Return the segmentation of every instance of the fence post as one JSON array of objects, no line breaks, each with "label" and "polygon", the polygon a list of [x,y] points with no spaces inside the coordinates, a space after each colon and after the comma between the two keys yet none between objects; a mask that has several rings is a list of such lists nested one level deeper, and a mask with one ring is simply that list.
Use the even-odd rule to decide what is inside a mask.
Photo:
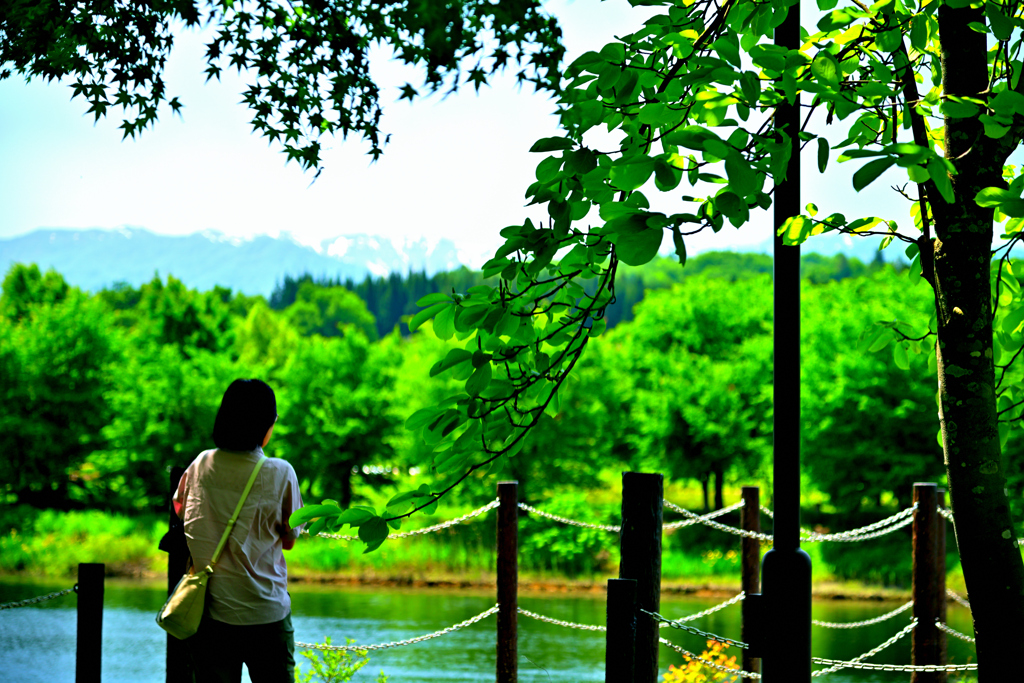
[{"label": "fence post", "polygon": [[[918,505],[914,513],[913,530],[912,585],[913,615],[918,621],[912,635],[912,664],[917,665],[940,665],[938,631],[933,624],[939,616],[937,556],[937,487],[935,483],[919,483],[914,483],[914,500]],[[939,672],[929,672],[913,671],[911,677],[911,683],[941,683],[946,677]]]},{"label": "fence post", "polygon": [[[168,532],[161,543],[161,549],[168,553],[167,587],[169,597],[185,572],[189,552],[183,530],[183,523],[174,511],[172,499],[185,468],[175,466],[170,468],[168,500]],[[166,634],[166,654],[165,679],[166,683],[192,683],[194,676],[192,661],[184,641]]]},{"label": "fence post", "polygon": [[[936,562],[937,580],[936,595],[938,618],[943,624],[947,623],[946,566],[946,544],[947,522],[941,515],[937,515],[936,520],[937,539]],[[944,632],[936,630],[936,637],[938,641],[938,647],[939,663],[944,665],[948,662],[947,637]],[[937,489],[937,504],[939,508],[945,508],[945,489]],[[946,683],[948,676],[948,672],[941,672],[938,679],[940,683]]]},{"label": "fence post", "polygon": [[77,618],[76,683],[100,683],[101,677],[102,631],[105,565],[101,563],[80,563],[78,567],[77,598]]},{"label": "fence post", "polygon": [[[746,596],[760,593],[760,540],[753,538],[741,537],[741,588]],[[744,505],[741,509],[741,527],[746,531],[760,532],[760,517],[759,486],[744,486],[741,491]],[[743,650],[741,667],[745,672],[760,673],[760,659],[751,655],[750,650]],[[741,626],[741,640],[750,644],[755,626],[747,617],[745,608]]]},{"label": "fence post", "polygon": [[634,658],[636,623],[636,597],[637,581],[632,579],[609,579],[607,587],[606,630],[606,666],[605,683],[634,683]]},{"label": "fence post", "polygon": [[497,521],[497,598],[499,609],[497,616],[497,683],[517,683],[517,632],[518,544],[518,516],[517,481],[498,482],[499,507]]},{"label": "fence post", "polygon": [[659,474],[624,472],[620,545],[620,578],[637,580],[634,666],[634,683],[658,683],[659,630],[657,622],[648,615],[641,613],[640,608],[653,612],[660,612],[660,603],[663,502],[663,477]]}]

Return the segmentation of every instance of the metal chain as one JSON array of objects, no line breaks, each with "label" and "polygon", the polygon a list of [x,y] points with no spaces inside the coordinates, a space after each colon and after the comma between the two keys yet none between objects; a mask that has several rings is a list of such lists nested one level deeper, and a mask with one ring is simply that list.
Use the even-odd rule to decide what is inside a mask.
[{"label": "metal chain", "polygon": [[522,608],[518,608],[518,613],[537,620],[555,625],[574,629],[592,631],[599,631],[603,632],[607,630],[607,626],[581,624],[573,622],[564,621],[544,616]]},{"label": "metal chain", "polygon": [[[906,509],[893,516],[867,526],[833,535],[829,534],[822,534],[801,528],[801,532],[804,536],[803,540],[812,542],[831,541],[859,541],[877,537],[911,524],[913,520],[900,522],[907,516],[911,516],[917,505],[916,503],[911,507]],[[770,518],[774,520],[774,514],[772,510],[763,505],[759,505],[760,510]],[[868,532],[883,527],[888,527],[878,533],[869,535]],[[893,523],[891,527],[886,526]]]},{"label": "metal chain", "polygon": [[521,502],[517,505],[522,510],[565,524],[579,527],[595,529],[604,531],[619,532],[622,527],[615,525],[605,525],[593,524],[570,519],[545,512]]},{"label": "metal chain", "polygon": [[[710,520],[742,508],[745,502],[741,501],[734,504],[701,516],[700,519],[706,520]],[[677,529],[699,523],[696,519],[688,519],[680,521],[668,523],[663,525],[663,530]]]},{"label": "metal chain", "polygon": [[860,528],[834,534],[823,534],[811,531],[804,531],[805,536],[803,540],[814,542],[852,542],[866,540],[890,533],[912,523],[914,512],[919,504],[915,504],[887,518]]},{"label": "metal chain", "polygon": [[671,627],[688,632],[692,634],[700,636],[706,639],[714,640],[723,643],[733,645],[740,649],[749,649],[749,644],[707,632],[685,624],[680,621],[676,621],[670,620],[655,612],[651,612],[640,607],[640,611],[653,617],[660,622],[666,623]]},{"label": "metal chain", "polygon": [[[480,508],[464,515],[432,526],[400,533],[393,534],[389,534],[389,538],[398,539],[431,533],[442,530],[467,521],[499,506],[499,502],[496,498],[495,500]],[[317,536],[330,539],[351,541],[359,540],[358,536],[343,535],[323,532],[319,532]],[[302,533],[308,533],[304,529]]]},{"label": "metal chain", "polygon": [[745,537],[771,542],[774,537],[770,534],[760,533],[736,528],[719,523],[698,515],[676,505],[668,501],[664,501],[664,506],[693,520],[697,523],[703,524],[712,528],[728,533]]},{"label": "metal chain", "polygon": [[498,611],[500,606],[496,605],[491,608],[467,620],[432,633],[404,640],[371,645],[350,645],[338,646],[313,643],[295,642],[296,647],[306,649],[314,649],[324,651],[374,651],[403,646],[425,641],[451,633],[476,623]]},{"label": "metal chain", "polygon": [[0,611],[4,610],[24,607],[39,603],[64,596],[73,592],[77,592],[78,588],[78,583],[71,588],[65,589],[48,594],[20,601],[0,604]]},{"label": "metal chain", "polygon": [[813,677],[817,677],[846,668],[867,668],[862,660],[866,659],[882,651],[910,633],[917,624],[917,619],[912,619],[908,625],[889,639],[878,646],[848,661],[835,660],[812,657],[812,663],[827,665],[828,668],[811,672]]},{"label": "metal chain", "polygon": [[953,517],[953,513],[951,508],[941,507],[943,506],[937,506],[937,510],[940,515],[950,522],[954,521]]},{"label": "metal chain", "polygon": [[962,597],[951,589],[946,588],[946,595],[951,598],[966,609],[970,610],[971,606],[968,600]]},{"label": "metal chain", "polygon": [[707,660],[671,642],[664,638],[659,638],[659,642],[669,647],[690,660],[695,660],[708,667],[747,679],[761,679],[761,673],[748,672],[738,668],[729,668]]},{"label": "metal chain", "polygon": [[[674,621],[683,623],[695,620],[707,616],[733,604],[740,602],[745,598],[745,594],[742,590],[740,593],[732,598],[700,612],[676,619]],[[661,628],[667,627],[671,624],[661,620],[658,625]]]},{"label": "metal chain", "polygon": [[970,643],[975,643],[976,641],[975,637],[971,637],[956,630],[937,619],[935,623],[936,628],[952,636]]},{"label": "metal chain", "polygon": [[853,622],[829,622],[814,620],[810,623],[821,627],[836,629],[849,629],[867,626],[883,622],[909,609],[913,606],[913,601],[910,601],[900,607],[886,614],[868,620]]}]

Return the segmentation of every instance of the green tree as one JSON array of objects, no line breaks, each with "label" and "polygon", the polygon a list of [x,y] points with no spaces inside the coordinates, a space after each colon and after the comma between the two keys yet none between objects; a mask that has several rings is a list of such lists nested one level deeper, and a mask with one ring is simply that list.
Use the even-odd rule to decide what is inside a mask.
[{"label": "green tree", "polygon": [[33,306],[44,304],[56,304],[67,298],[70,288],[62,276],[51,268],[43,275],[36,264],[25,265],[15,263],[5,275],[0,296],[0,312],[11,322],[16,323],[28,316]]},{"label": "green tree", "polygon": [[72,289],[61,302],[31,303],[23,308],[21,320],[16,325],[0,316],[0,402],[4,407],[0,414],[0,480],[9,502],[19,502],[43,508],[66,509],[76,503],[77,493],[87,482],[87,474],[80,469],[88,454],[103,443],[101,431],[110,418],[111,409],[109,395],[114,379],[114,364],[118,357],[119,341],[107,324],[104,306]]},{"label": "green tree", "polygon": [[[506,242],[483,267],[484,277],[501,276],[498,285],[472,288],[464,295],[424,298],[414,323],[433,317],[435,334],[467,340],[464,353],[449,352],[446,363],[474,365],[460,402],[438,406],[415,423],[431,438],[443,437],[432,462],[466,476],[518,451],[527,433],[538,424],[589,340],[604,330],[604,311],[614,296],[618,265],[640,265],[654,258],[669,233],[680,261],[686,262],[686,235],[702,230],[746,225],[757,211],[772,207],[774,187],[787,177],[794,148],[806,142],[816,154],[819,172],[835,175],[835,162],[854,160],[853,189],[862,192],[887,170],[900,175],[897,185],[908,199],[909,217],[819,215],[814,203],[782,225],[780,235],[790,245],[826,231],[884,235],[886,245],[900,241],[934,294],[935,327],[909,332],[893,322],[886,331],[893,342],[931,336],[936,339],[939,422],[959,548],[974,612],[981,677],[1007,681],[1015,675],[1012,651],[1024,638],[1024,564],[1013,533],[1000,445],[1024,414],[1022,390],[1003,382],[1024,344],[1024,298],[1007,254],[1022,236],[1024,178],[1008,160],[1024,138],[1024,81],[1020,80],[1021,4],[948,0],[914,3],[886,0],[870,5],[824,0],[793,48],[774,44],[776,27],[800,24],[794,3],[637,2],[664,8],[638,29],[576,59],[566,70],[557,104],[564,135],[538,140],[532,151],[545,154],[526,197],[544,219],[502,229]],[[791,111],[803,96],[808,108],[799,131],[772,124],[780,110]],[[431,505],[453,485],[447,480],[425,497],[411,491],[395,499],[407,508]],[[690,186],[682,203],[653,195],[676,192],[683,181]],[[993,225],[1001,222],[1003,243],[993,255]],[[599,125],[614,133],[617,146],[592,133]],[[598,286],[584,289],[577,280],[596,280]]]},{"label": "green tree", "polygon": [[347,506],[354,500],[352,477],[370,478],[362,469],[364,465],[387,465],[390,471],[394,452],[389,442],[389,435],[399,424],[390,410],[389,400],[395,380],[392,369],[397,363],[396,339],[390,338],[372,344],[364,335],[354,331],[342,337],[310,337],[299,345],[280,374],[279,419],[276,442],[277,452],[290,461],[296,469],[305,498],[327,497],[337,491],[341,503]]},{"label": "green tree", "polygon": [[316,334],[326,337],[342,335],[346,327],[353,327],[372,341],[377,339],[376,321],[358,295],[341,286],[322,287],[309,282],[303,282],[298,289],[295,302],[285,309],[285,314],[292,328],[305,336]]}]

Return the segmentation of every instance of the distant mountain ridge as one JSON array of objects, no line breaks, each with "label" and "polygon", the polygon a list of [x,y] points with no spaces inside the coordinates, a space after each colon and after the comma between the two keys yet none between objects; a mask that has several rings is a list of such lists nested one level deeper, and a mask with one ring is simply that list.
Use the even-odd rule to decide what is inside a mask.
[{"label": "distant mountain ridge", "polygon": [[6,273],[12,263],[37,263],[42,269],[55,268],[71,284],[89,291],[95,291],[122,281],[136,286],[149,281],[158,273],[163,277],[173,275],[192,288],[207,290],[219,285],[249,294],[268,296],[286,275],[297,276],[307,273],[320,277],[362,280],[368,275],[376,277],[391,274],[425,271],[429,274],[455,269],[461,265],[456,246],[449,238],[432,244],[425,239],[397,243],[387,238],[362,234],[342,236],[322,241],[319,250],[299,243],[286,234],[276,237],[262,235],[247,239],[235,239],[213,230],[181,236],[162,235],[140,228],[131,227],[112,230],[43,228],[21,236],[0,240],[0,272]]}]

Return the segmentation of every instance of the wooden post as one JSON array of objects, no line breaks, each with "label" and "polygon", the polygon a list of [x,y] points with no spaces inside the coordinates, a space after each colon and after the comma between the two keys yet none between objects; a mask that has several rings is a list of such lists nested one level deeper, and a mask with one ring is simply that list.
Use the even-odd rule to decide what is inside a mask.
[{"label": "wooden post", "polygon": [[101,659],[105,565],[101,563],[80,563],[78,567],[77,604],[76,683],[101,683]]},{"label": "wooden post", "polygon": [[658,683],[659,630],[657,621],[640,611],[660,612],[660,592],[661,576],[663,475],[624,472],[620,545],[620,578],[637,580],[634,669],[634,683]]},{"label": "wooden post", "polygon": [[497,683],[517,683],[517,618],[518,608],[517,599],[518,577],[518,484],[515,480],[498,483],[499,504],[497,522],[497,598],[499,609],[497,616]]},{"label": "wooden post", "polygon": [[[741,587],[746,596],[760,593],[760,541],[753,538],[741,537]],[[746,531],[760,532],[760,519],[759,486],[743,486],[742,493],[744,504],[741,514],[741,527]],[[760,673],[760,659],[751,655],[749,650],[743,650],[741,670],[756,673]],[[741,626],[741,641],[750,643],[754,627],[745,614]]]},{"label": "wooden post", "polygon": [[[918,621],[912,635],[912,664],[917,665],[940,665],[938,631],[933,624],[939,616],[939,607],[937,597],[938,580],[937,561],[937,486],[933,483],[914,483],[914,500],[918,505],[914,513],[913,534],[912,581],[913,615]],[[939,672],[924,672],[916,671],[911,673],[911,683],[940,683],[946,678]]]},{"label": "wooden post", "polygon": [[[947,623],[946,566],[946,542],[947,520],[938,514],[936,520],[937,539],[936,548],[936,560],[937,584],[935,598],[937,602],[938,619],[943,623]],[[944,664],[948,663],[947,636],[943,631],[936,630],[936,638],[938,639],[939,663]],[[937,489],[937,503],[939,508],[945,508],[945,489]],[[946,683],[948,676],[948,672],[940,672],[938,680],[941,683]]]},{"label": "wooden post", "polygon": [[634,655],[636,628],[636,597],[637,581],[632,579],[609,579],[607,591],[606,626],[606,666],[605,683],[634,683]]},{"label": "wooden post", "polygon": [[[184,574],[188,560],[189,552],[184,534],[182,521],[175,512],[172,499],[185,468],[171,466],[169,480],[168,507],[168,532],[161,543],[161,549],[168,553],[167,590],[170,595]],[[192,683],[194,676],[192,661],[184,641],[166,634],[166,656],[165,677],[166,683]]]}]

